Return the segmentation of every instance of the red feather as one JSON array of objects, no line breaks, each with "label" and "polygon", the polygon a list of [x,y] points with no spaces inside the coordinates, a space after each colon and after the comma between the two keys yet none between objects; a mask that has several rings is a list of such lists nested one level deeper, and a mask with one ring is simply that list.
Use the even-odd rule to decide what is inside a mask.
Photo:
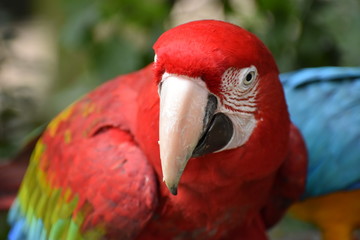
[{"label": "red feather", "polygon": [[[87,214],[82,226],[83,231],[101,225],[110,239],[235,239],[266,240],[266,228],[274,224],[286,209],[289,203],[297,199],[303,190],[306,153],[301,136],[291,125],[275,62],[268,50],[255,36],[236,26],[218,21],[199,21],[175,28],[162,35],[154,46],[158,61],[140,71],[120,77],[103,85],[78,101],[51,123],[42,138],[45,148],[40,160],[41,170],[47,174],[47,180],[53,188],[68,189],[79,197],[77,211],[87,209]],[[259,73],[259,86],[257,99],[256,126],[248,141],[240,147],[190,159],[181,179],[177,196],[171,195],[162,180],[158,141],[159,137],[159,107],[158,84],[164,72],[202,78],[213,94],[219,94],[221,74],[229,67],[243,68],[255,65]],[[294,177],[287,177],[295,173]]]}]

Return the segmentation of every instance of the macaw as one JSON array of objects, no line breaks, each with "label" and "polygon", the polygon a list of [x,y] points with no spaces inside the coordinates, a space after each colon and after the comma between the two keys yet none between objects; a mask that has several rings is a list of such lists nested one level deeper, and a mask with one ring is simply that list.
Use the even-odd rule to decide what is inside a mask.
[{"label": "macaw", "polygon": [[300,202],[291,207],[290,213],[294,216],[317,225],[322,231],[324,240],[352,240],[354,230],[360,227],[360,67],[323,67],[304,69],[289,73],[281,74],[280,78],[283,84],[291,118],[294,123],[300,130],[305,140],[309,156],[305,190]]},{"label": "macaw", "polygon": [[307,152],[301,135],[295,126],[291,123],[277,67],[272,55],[259,39],[244,29],[226,22],[211,20],[202,20],[184,24],[169,30],[160,36],[154,45],[155,56],[154,63],[139,71],[118,77],[102,85],[73,104],[52,120],[36,145],[18,195],[9,213],[10,232],[9,239],[161,239],[226,239],[259,240],[267,239],[266,229],[275,224],[292,202],[298,199],[304,190],[307,161]]}]

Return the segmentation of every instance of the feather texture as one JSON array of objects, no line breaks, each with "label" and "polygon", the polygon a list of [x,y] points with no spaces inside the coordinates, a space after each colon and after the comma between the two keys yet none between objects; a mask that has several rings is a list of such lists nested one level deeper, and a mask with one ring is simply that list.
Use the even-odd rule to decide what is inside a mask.
[{"label": "feather texture", "polygon": [[360,188],[360,173],[359,169],[360,163],[360,68],[340,67],[323,67],[321,68],[311,68],[289,73],[281,74],[280,77],[283,84],[291,118],[295,125],[298,126],[305,139],[309,155],[309,161],[307,175],[306,188],[303,198],[313,197],[333,192],[345,190],[352,190]]},{"label": "feather texture", "polygon": [[[290,121],[282,88],[274,59],[264,45],[252,34],[232,24],[213,20],[204,20],[181,25],[163,34],[154,46],[157,61],[152,65],[132,74],[121,76],[98,87],[65,110],[50,123],[38,142],[19,194],[9,217],[12,227],[10,238],[15,239],[171,239],[221,240],[229,239],[266,240],[266,228],[274,225],[292,202],[298,199],[303,190],[306,167],[306,153],[302,137]],[[159,152],[168,151],[161,139],[159,148],[159,117],[159,111],[164,109],[163,97],[160,101],[161,84],[172,84],[175,78],[162,79],[167,72],[190,81],[201,77],[205,99],[200,107],[202,111],[207,109],[207,96],[216,95],[219,106],[223,104],[223,97],[219,95],[225,70],[233,68],[250,70],[258,84],[247,86],[256,88],[251,101],[256,111],[249,112],[257,122],[250,136],[241,146],[230,148],[192,158],[187,149],[201,141],[201,132],[181,150],[186,152],[185,160],[180,153],[168,160],[176,167],[174,174],[178,181],[170,189],[178,188],[178,196],[173,196],[162,182],[163,175]],[[173,120],[184,123],[168,138],[184,142],[183,128],[193,132],[193,114],[184,114]],[[235,109],[219,107],[219,113],[235,117],[230,119],[240,126],[245,116]],[[198,127],[206,136],[213,132],[205,130],[212,125],[199,117],[201,123]],[[195,95],[188,95],[180,103],[189,108]],[[242,129],[225,129],[231,134]],[[178,165],[188,160],[186,165]]]},{"label": "feather texture", "polygon": [[[30,163],[17,198],[11,209],[9,216],[9,223],[13,226],[9,235],[9,240],[40,239],[98,239],[115,236],[121,239],[132,239],[143,227],[150,218],[156,205],[156,184],[154,172],[143,153],[139,148],[129,130],[134,126],[126,122],[134,116],[132,105],[136,99],[136,95],[132,95],[137,84],[128,84],[128,80],[135,77],[140,80],[143,75],[149,76],[150,67],[135,74],[110,81],[72,105],[60,114],[50,123],[37,144],[31,158]],[[120,111],[127,114],[116,114]],[[121,94],[125,92],[127,97]]]}]

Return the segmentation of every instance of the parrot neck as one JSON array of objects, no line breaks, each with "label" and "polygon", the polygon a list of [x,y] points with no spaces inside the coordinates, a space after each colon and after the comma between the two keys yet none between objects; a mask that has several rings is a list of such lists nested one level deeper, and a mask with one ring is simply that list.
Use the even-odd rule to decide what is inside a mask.
[{"label": "parrot neck", "polygon": [[[160,202],[157,215],[162,217],[155,222],[161,222],[161,230],[177,228],[177,222],[182,222],[182,228],[194,233],[204,230],[204,225],[208,229],[216,229],[218,235],[228,235],[230,230],[239,229],[239,223],[246,225],[251,225],[260,218],[259,212],[261,208],[267,200],[274,181],[274,175],[270,175],[257,180],[244,181],[240,174],[235,175],[230,175],[222,168],[217,164],[210,164],[220,162],[224,154],[218,154],[213,154],[212,158],[199,158],[190,160],[194,164],[189,164],[182,178],[178,187],[178,194],[174,197],[161,181],[161,177],[159,177],[160,189]],[[213,239],[209,236],[205,236],[204,239]],[[237,170],[232,173],[236,174]],[[155,225],[158,223],[151,223]],[[167,225],[165,228],[163,224]]]},{"label": "parrot neck", "polygon": [[[230,222],[226,219],[231,219],[234,226],[239,223],[249,224],[259,218],[261,210],[264,205],[268,200],[270,192],[273,186],[278,170],[286,158],[288,152],[289,134],[289,122],[287,114],[285,110],[285,114],[280,114],[276,122],[265,120],[267,116],[264,116],[264,120],[257,123],[257,126],[249,139],[243,146],[238,148],[211,154],[201,157],[190,159],[183,174],[178,187],[178,196],[171,195],[160,177],[159,178],[161,195],[166,199],[170,199],[166,206],[160,207],[170,216],[177,215],[185,220],[189,218],[190,225],[211,226],[211,229],[220,229]],[[158,176],[162,176],[159,168],[157,168]],[[274,131],[268,131],[269,128],[274,128]]]}]

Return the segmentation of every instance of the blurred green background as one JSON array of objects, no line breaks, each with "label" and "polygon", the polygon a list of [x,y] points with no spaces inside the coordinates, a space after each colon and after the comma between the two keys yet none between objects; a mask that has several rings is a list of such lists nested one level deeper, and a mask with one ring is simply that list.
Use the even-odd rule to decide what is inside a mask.
[{"label": "blurred green background", "polygon": [[[282,72],[306,67],[327,66],[360,66],[359,48],[360,38],[360,4],[359,0],[232,0],[51,0],[0,0],[0,161],[6,161],[22,146],[24,138],[34,129],[45,124],[67,105],[101,83],[118,75],[139,69],[151,62],[153,58],[152,44],[163,31],[181,23],[196,19],[211,18],[226,20],[250,30],[263,40],[273,53]],[[273,239],[318,239],[312,228],[289,219],[284,222],[287,232],[282,228],[273,230]],[[289,232],[296,233],[289,238]]]}]

